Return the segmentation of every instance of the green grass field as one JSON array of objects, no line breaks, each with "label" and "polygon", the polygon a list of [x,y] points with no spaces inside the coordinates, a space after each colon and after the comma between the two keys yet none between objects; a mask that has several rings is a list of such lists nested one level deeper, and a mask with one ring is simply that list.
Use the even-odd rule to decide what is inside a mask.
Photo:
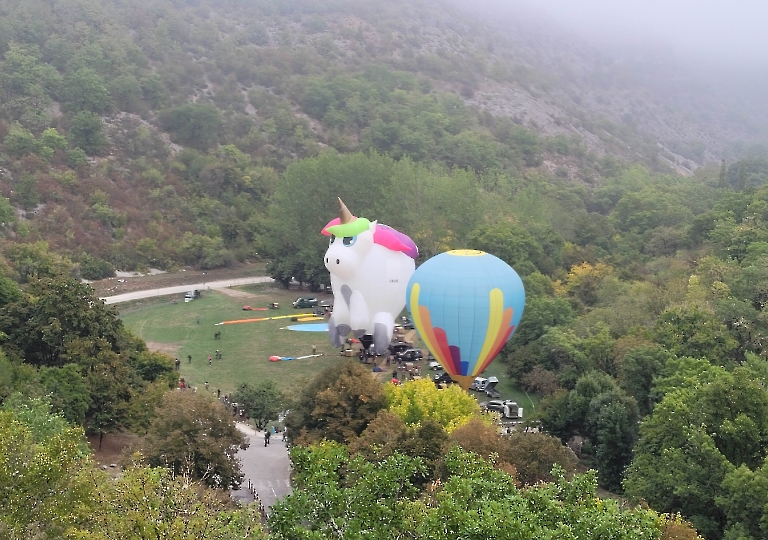
[{"label": "green grass field", "polygon": [[[300,291],[290,291],[270,286],[248,286],[237,289],[254,295],[249,297],[233,297],[217,291],[205,291],[202,298],[185,303],[181,295],[161,297],[118,307],[125,325],[138,336],[147,342],[151,349],[163,351],[181,360],[180,375],[189,383],[201,389],[208,380],[212,391],[221,390],[222,394],[234,391],[238,385],[244,382],[255,384],[264,379],[272,379],[286,392],[293,393],[300,389],[317,373],[331,364],[340,360],[339,351],[331,346],[326,333],[288,331],[281,328],[294,323],[288,318],[271,321],[215,326],[219,321],[311,313],[311,309],[295,310],[290,303],[299,296],[311,294]],[[326,356],[302,360],[268,362],[269,356],[298,356],[311,354],[313,344]],[[243,311],[242,306],[265,307],[271,302],[280,302],[280,309],[264,311]],[[217,348],[222,354],[222,360],[214,359]],[[221,339],[215,340],[214,333],[221,330]],[[318,294],[319,299],[331,298],[330,295]],[[208,355],[214,357],[212,367],[208,363]],[[191,364],[186,358],[192,356]]]},{"label": "green grass field", "polygon": [[[223,394],[232,392],[243,382],[255,384],[264,379],[272,379],[286,394],[296,396],[310,379],[329,365],[343,360],[338,349],[331,347],[327,333],[289,331],[283,328],[291,323],[290,318],[230,325],[215,326],[219,321],[310,313],[311,309],[295,310],[290,303],[299,296],[312,295],[322,299],[333,299],[331,294],[314,294],[303,291],[288,291],[272,285],[259,284],[239,287],[234,292],[246,293],[250,296],[234,297],[217,291],[205,291],[202,298],[185,303],[182,295],[159,297],[119,305],[121,316],[127,328],[146,341],[151,349],[163,351],[181,360],[180,375],[189,383],[202,389],[207,380],[213,393],[219,388]],[[499,362],[493,362],[482,376],[496,376],[500,380],[497,388],[502,394],[502,399],[513,399],[524,408],[526,417],[533,415],[538,399],[534,396],[527,397],[506,375],[504,366]],[[312,344],[325,356],[309,359],[275,362],[268,362],[269,356],[298,356],[312,354]],[[265,307],[271,302],[280,302],[280,309],[264,311],[243,311],[242,306]],[[484,394],[472,393],[480,402],[489,399]],[[222,360],[215,359],[216,348],[222,352]],[[214,339],[214,333],[221,330],[221,340]],[[436,372],[425,370],[424,374],[431,377]],[[208,365],[208,355],[213,356],[212,366]],[[424,348],[417,336],[415,345]],[[188,363],[187,356],[192,355],[192,362]],[[200,323],[195,322],[199,315]]]}]

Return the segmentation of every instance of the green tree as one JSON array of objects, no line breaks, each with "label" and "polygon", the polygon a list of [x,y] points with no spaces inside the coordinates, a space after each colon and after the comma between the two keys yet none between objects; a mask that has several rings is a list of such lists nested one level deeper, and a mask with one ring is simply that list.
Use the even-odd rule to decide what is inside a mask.
[{"label": "green tree", "polygon": [[727,523],[725,509],[734,516],[751,510],[726,490],[733,486],[733,480],[725,483],[725,478],[742,465],[753,472],[765,463],[768,432],[768,394],[749,368],[740,367],[731,372],[720,369],[703,373],[703,378],[693,379],[682,387],[669,391],[642,424],[633,462],[628,470],[624,485],[628,495],[643,498],[658,511],[681,513],[708,537],[721,538]]},{"label": "green tree", "polygon": [[85,427],[88,432],[99,435],[99,449],[100,451],[105,433],[113,433],[126,426],[128,422],[129,404],[133,394],[130,384],[131,371],[118,354],[108,350],[99,352],[93,365],[88,369],[87,378],[89,401],[89,406],[85,414]]},{"label": "green tree", "polygon": [[527,230],[509,223],[502,223],[482,226],[472,232],[467,239],[467,247],[488,252],[500,258],[515,269],[520,275],[527,275],[535,272],[544,255],[542,248]]},{"label": "green tree", "polygon": [[218,133],[221,122],[218,110],[213,106],[190,103],[163,111],[159,117],[161,126],[172,133],[174,141],[201,150],[205,150],[217,143],[219,137]]},{"label": "green tree", "polygon": [[19,123],[15,123],[8,129],[8,133],[3,140],[3,144],[5,149],[11,156],[19,158],[29,154],[36,153],[39,151],[39,144],[32,133],[23,127]]},{"label": "green tree", "polygon": [[542,403],[542,422],[547,431],[566,441],[574,434],[579,434],[585,437],[591,442],[598,467],[598,477],[601,484],[611,490],[620,491],[624,470],[631,460],[633,446],[637,438],[638,411],[636,401],[624,393],[610,375],[596,371],[590,371],[578,379],[573,390],[567,394],[557,393],[551,398]]},{"label": "green tree", "polygon": [[715,502],[725,515],[726,525],[724,538],[760,538],[765,537],[768,526],[768,517],[765,512],[768,507],[768,469],[765,465],[754,471],[743,465],[727,473],[722,483],[723,494],[718,496]]},{"label": "green tree", "polygon": [[143,95],[142,88],[139,82],[133,75],[127,74],[123,74],[114,78],[110,84],[110,93],[116,107],[121,110],[129,112],[139,112]]},{"label": "green tree", "polygon": [[76,112],[72,119],[69,134],[72,145],[83,150],[88,154],[99,154],[106,148],[106,140],[102,132],[102,122],[100,117],[96,114],[87,110]]},{"label": "green tree", "polygon": [[[327,248],[327,239],[318,233],[328,222],[338,216],[338,197],[342,198],[353,214],[375,220],[376,216],[384,213],[388,187],[394,163],[391,158],[375,154],[370,155],[356,154],[341,156],[333,152],[326,152],[315,158],[311,158],[292,163],[286,170],[276,190],[267,224],[267,233],[264,239],[266,249],[271,258],[267,270],[273,278],[286,285],[290,282],[291,277],[315,287],[328,282],[328,273],[323,263],[323,254]],[[300,192],[304,194],[300,199],[294,195]],[[306,200],[312,200],[313,204],[307,205]],[[387,225],[398,226],[391,222]]]},{"label": "green tree", "polygon": [[218,493],[185,477],[177,477],[169,469],[131,466],[116,480],[105,480],[98,485],[100,505],[85,529],[79,532],[77,538],[84,540],[118,540],[129,538],[140,540],[153,540],[160,538],[171,540],[233,540],[237,539],[256,540],[266,538],[261,526],[261,517],[256,506],[239,507],[233,502],[229,502]]},{"label": "green tree", "polygon": [[63,416],[66,420],[75,425],[83,425],[91,400],[87,381],[80,372],[80,367],[75,364],[67,364],[60,368],[50,368],[44,367],[40,368],[40,382],[50,396],[52,409]]},{"label": "green tree", "polygon": [[273,380],[265,380],[260,382],[255,386],[248,383],[241,384],[233,395],[231,399],[244,408],[246,416],[251,419],[259,430],[265,429],[269,422],[276,419],[283,407],[284,397],[276,385]]},{"label": "green tree", "polygon": [[27,362],[38,365],[64,366],[65,356],[71,343],[77,340],[89,341],[91,353],[106,348],[118,354],[123,332],[122,324],[114,308],[108,307],[99,299],[94,296],[93,291],[89,286],[67,277],[32,279],[25,290],[22,299],[6,306],[0,316],[0,329],[9,336],[5,347],[15,352]]},{"label": "green tree", "polygon": [[81,428],[73,428],[61,417],[50,415],[44,402],[27,401],[0,412],[0,484],[3,488],[0,492],[0,535],[6,538],[62,538],[67,531],[85,521],[93,511],[94,487],[88,473],[92,466]]},{"label": "green tree", "polygon": [[92,69],[85,67],[68,73],[64,77],[62,85],[62,95],[67,109],[73,112],[87,111],[99,115],[107,111],[111,106],[110,93],[102,77]]},{"label": "green tree", "polygon": [[697,358],[708,358],[711,362],[721,364],[732,358],[736,352],[737,342],[728,332],[725,326],[712,314],[694,307],[671,309],[662,314],[659,318],[654,329],[656,341],[665,346],[669,352],[679,357],[686,356]]},{"label": "green tree", "polygon": [[553,471],[555,482],[528,487],[524,492],[517,488],[512,477],[476,455],[454,448],[446,456],[446,481],[429,485],[422,494],[409,481],[420,468],[420,459],[395,454],[379,463],[366,462],[360,456],[350,459],[344,447],[330,442],[308,449],[297,447],[292,450],[295,475],[295,492],[273,507],[269,520],[270,533],[278,539],[299,538],[406,538],[532,538],[563,537],[578,539],[594,538],[597,531],[608,537],[640,540],[660,536],[665,523],[655,512],[641,509],[623,510],[617,501],[597,499],[595,475],[591,473],[566,481],[564,472],[557,466]]},{"label": "green tree", "polygon": [[670,353],[658,347],[647,345],[628,350],[624,356],[621,366],[619,376],[620,386],[637,400],[640,414],[644,416],[651,412],[653,405],[653,400],[651,391],[654,380],[661,372],[665,364],[671,357]]},{"label": "green tree", "polygon": [[166,392],[142,444],[143,451],[150,465],[167,467],[176,475],[185,475],[200,481],[207,486],[222,489],[238,489],[243,477],[236,454],[238,449],[246,444],[244,437],[237,429],[231,415],[225,406],[207,396],[189,391]]}]

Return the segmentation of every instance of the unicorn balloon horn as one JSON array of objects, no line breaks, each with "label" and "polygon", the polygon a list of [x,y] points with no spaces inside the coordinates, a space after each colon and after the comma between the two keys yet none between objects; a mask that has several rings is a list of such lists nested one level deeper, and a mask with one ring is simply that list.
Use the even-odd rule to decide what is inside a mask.
[{"label": "unicorn balloon horn", "polygon": [[339,206],[339,218],[341,224],[346,224],[350,222],[356,218],[354,217],[340,198],[338,198]]}]

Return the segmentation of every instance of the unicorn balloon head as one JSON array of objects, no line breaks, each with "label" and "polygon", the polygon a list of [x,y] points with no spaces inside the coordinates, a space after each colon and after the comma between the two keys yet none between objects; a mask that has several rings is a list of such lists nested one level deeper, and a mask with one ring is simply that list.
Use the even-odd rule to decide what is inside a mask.
[{"label": "unicorn balloon head", "polygon": [[331,274],[331,282],[334,293],[334,310],[329,322],[329,334],[331,342],[335,348],[341,346],[344,337],[351,332],[358,338],[372,333],[375,352],[381,354],[387,349],[394,330],[394,321],[405,306],[406,300],[405,293],[408,282],[415,269],[415,259],[418,255],[418,249],[409,237],[389,227],[367,219],[353,216],[339,198],[339,217],[328,223],[321,232],[331,239],[324,259],[325,265]]}]

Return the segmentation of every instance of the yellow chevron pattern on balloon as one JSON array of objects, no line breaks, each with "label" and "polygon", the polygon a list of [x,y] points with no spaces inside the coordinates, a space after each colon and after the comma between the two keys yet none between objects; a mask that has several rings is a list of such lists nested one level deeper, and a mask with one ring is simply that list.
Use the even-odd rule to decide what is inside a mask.
[{"label": "yellow chevron pattern on balloon", "polygon": [[479,355],[472,374],[476,375],[483,372],[504,345],[512,331],[511,322],[513,317],[514,311],[511,307],[504,309],[504,296],[502,290],[495,288],[490,291],[489,296],[490,306],[489,310],[487,330],[482,349]]}]

